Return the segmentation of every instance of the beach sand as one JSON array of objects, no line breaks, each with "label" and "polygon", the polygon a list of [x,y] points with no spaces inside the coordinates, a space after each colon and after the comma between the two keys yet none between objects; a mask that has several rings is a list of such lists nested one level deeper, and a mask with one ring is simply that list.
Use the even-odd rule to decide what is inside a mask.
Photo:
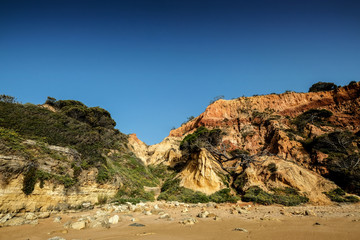
[{"label": "beach sand", "polygon": [[[275,239],[279,240],[284,239],[328,240],[337,239],[352,239],[356,240],[360,239],[360,205],[322,206],[289,207],[273,206],[253,206],[243,213],[233,213],[234,205],[225,204],[216,206],[217,208],[209,207],[205,210],[218,215],[217,220],[213,218],[199,218],[195,216],[206,209],[202,206],[188,208],[189,212],[182,213],[184,207],[163,208],[170,215],[172,219],[159,219],[159,215],[154,214],[149,216],[145,215],[141,212],[119,213],[113,213],[109,215],[119,215],[120,221],[116,224],[111,224],[111,228],[90,228],[79,230],[63,228],[66,221],[75,221],[81,217],[94,215],[97,209],[85,212],[54,214],[48,219],[40,219],[38,225],[28,225],[4,227],[0,228],[0,240],[11,240],[41,240],[58,236],[67,240],[76,239],[89,240],[102,239],[106,240],[135,239],[173,240],[188,239],[215,239],[223,240],[242,239]],[[189,217],[195,218],[198,222],[192,225],[185,225],[178,222]],[[136,223],[146,225],[141,227],[130,226],[135,218]],[[53,221],[56,216],[62,216],[61,224]],[[304,210],[309,210],[308,214],[304,214]],[[242,229],[246,231],[238,231]]]}]

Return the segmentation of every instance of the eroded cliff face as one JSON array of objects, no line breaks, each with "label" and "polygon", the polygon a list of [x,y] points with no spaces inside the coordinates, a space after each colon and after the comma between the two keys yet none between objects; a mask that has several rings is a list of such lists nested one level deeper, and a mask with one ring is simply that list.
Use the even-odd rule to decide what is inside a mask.
[{"label": "eroded cliff face", "polygon": [[227,174],[215,160],[213,156],[205,149],[201,149],[200,153],[193,154],[187,164],[177,176],[181,179],[180,186],[204,193],[209,195],[214,193],[226,187],[223,180],[221,176],[224,178]]},{"label": "eroded cliff face", "polygon": [[[70,164],[81,159],[78,152],[69,148],[51,145],[41,145],[42,149],[46,149],[47,154],[40,151],[38,143],[32,140],[28,140],[23,143],[23,146],[33,153],[32,157],[37,156],[36,161],[30,160],[24,156],[18,155],[0,155],[0,213],[25,211],[26,212],[60,210],[65,210],[70,207],[76,208],[85,202],[93,204],[98,203],[98,197],[104,196],[111,197],[115,195],[121,182],[113,182],[110,184],[98,184],[96,180],[98,173],[98,168],[92,168],[82,171],[78,177],[78,182],[71,183],[71,187],[68,182],[75,173]],[[25,194],[23,190],[29,180],[23,180],[30,166],[36,168],[36,173],[32,176],[37,179],[31,194]]]},{"label": "eroded cliff face", "polygon": [[[182,185],[191,189],[209,194],[223,187],[219,182],[219,175],[203,166],[213,166],[220,163],[202,151],[198,156],[186,160],[179,149],[179,142],[188,134],[192,133],[201,126],[211,129],[220,128],[225,134],[222,138],[222,145],[226,147],[228,151],[239,149],[246,151],[253,156],[261,153],[267,155],[267,160],[255,165],[251,165],[245,169],[238,167],[236,171],[247,175],[247,181],[243,189],[256,185],[270,191],[272,187],[283,187],[288,186],[296,189],[308,196],[312,203],[328,203],[329,201],[323,193],[337,187],[334,183],[324,178],[321,174],[326,175],[328,170],[322,163],[326,162],[327,155],[318,151],[310,154],[304,147],[303,143],[318,136],[336,131],[349,131],[354,133],[360,130],[360,82],[331,91],[303,93],[288,92],[288,93],[249,97],[243,97],[232,100],[219,100],[208,106],[206,110],[200,115],[177,129],[171,131],[168,137],[161,143],[153,146],[137,147],[133,144],[135,154],[142,148],[142,153],[137,155],[147,163],[173,165],[174,162],[188,161],[187,168],[180,176]],[[319,126],[310,121],[306,122],[302,133],[298,134],[294,121],[296,117],[311,109],[324,109],[330,111],[332,115],[325,125]],[[269,161],[275,161],[279,170],[273,175],[264,170]],[[231,168],[238,165],[239,160],[223,163],[225,167]]]},{"label": "eroded cliff face", "polygon": [[139,159],[141,159],[145,165],[150,165],[163,164],[171,166],[174,166],[177,162],[181,161],[182,156],[179,149],[179,145],[183,137],[169,137],[165,138],[162,142],[157,144],[148,146],[143,142],[137,138],[136,134],[129,134],[129,142],[131,149]]},{"label": "eroded cliff face", "polygon": [[[3,183],[0,189],[0,213],[14,213],[22,211],[27,212],[50,211],[55,210],[59,211],[68,209],[69,208],[77,208],[83,203],[91,203],[92,206],[98,202],[98,198],[104,196],[111,197],[115,195],[118,190],[118,186],[111,184],[102,184],[104,185],[97,184],[93,177],[88,178],[87,181],[82,181],[77,188],[67,189],[62,185],[50,182],[46,182],[42,187],[40,182],[36,183],[34,190],[30,195],[25,195],[22,190],[24,177],[22,174],[11,180],[5,184]],[[92,169],[83,174],[96,177],[97,169]]]}]

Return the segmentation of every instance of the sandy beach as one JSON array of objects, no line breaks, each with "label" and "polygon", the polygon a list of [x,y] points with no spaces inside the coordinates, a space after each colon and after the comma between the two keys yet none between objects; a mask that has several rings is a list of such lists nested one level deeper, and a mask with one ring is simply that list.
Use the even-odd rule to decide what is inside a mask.
[{"label": "sandy beach", "polygon": [[[328,240],[335,239],[359,239],[360,233],[360,205],[316,206],[287,207],[275,206],[253,206],[229,204],[221,204],[209,207],[205,205],[191,205],[167,206],[158,204],[169,217],[163,218],[157,214],[147,215],[140,211],[118,213],[111,210],[109,216],[119,215],[119,222],[115,224],[110,224],[110,228],[98,227],[78,230],[64,227],[67,222],[75,222],[105,210],[99,207],[89,211],[51,214],[49,218],[39,220],[37,225],[25,225],[4,227],[0,228],[0,239],[38,240],[60,237],[67,240],[76,239],[89,240],[102,239],[106,240],[125,239],[155,239],[159,240],[166,239],[266,239],[324,239]],[[195,219],[196,223],[192,224],[186,224],[180,223],[185,219]],[[211,217],[199,218],[198,214],[207,211]],[[55,217],[61,217],[61,222],[54,222]],[[134,223],[139,226],[129,226]]]}]

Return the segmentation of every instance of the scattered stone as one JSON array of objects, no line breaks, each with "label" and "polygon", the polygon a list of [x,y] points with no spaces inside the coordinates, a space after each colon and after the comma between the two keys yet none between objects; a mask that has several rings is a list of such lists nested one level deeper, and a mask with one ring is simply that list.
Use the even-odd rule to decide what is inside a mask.
[{"label": "scattered stone", "polygon": [[170,217],[170,215],[166,213],[166,214],[161,215],[159,218],[160,219],[169,219]]},{"label": "scattered stone", "polygon": [[149,211],[145,211],[144,214],[148,216],[153,214]]},{"label": "scattered stone", "polygon": [[54,236],[56,237],[49,238],[48,240],[67,240],[63,238],[58,236]]},{"label": "scattered stone", "polygon": [[213,213],[209,213],[207,216],[207,218],[213,218],[217,217],[217,215]]},{"label": "scattered stone", "polygon": [[322,225],[320,223],[316,222],[315,221],[314,225]]},{"label": "scattered stone", "polygon": [[62,218],[61,216],[56,216],[58,217],[55,217],[53,222],[57,222],[55,223],[61,222]]},{"label": "scattered stone", "polygon": [[110,223],[108,219],[105,219],[101,221],[101,226],[104,228],[110,228]]},{"label": "scattered stone", "polygon": [[181,211],[182,213],[186,213],[190,211],[186,208]]},{"label": "scattered stone", "polygon": [[86,227],[86,222],[84,221],[78,221],[80,222],[75,222],[71,224],[71,228],[77,230],[85,229]]},{"label": "scattered stone", "polygon": [[43,219],[51,217],[50,216],[50,212],[40,212],[42,213],[38,213],[37,216],[38,219]]},{"label": "scattered stone", "polygon": [[110,224],[117,224],[119,221],[119,216],[117,215],[115,215],[108,220]]},{"label": "scattered stone", "polygon": [[139,220],[135,218],[134,219],[133,217],[130,221],[135,222]]},{"label": "scattered stone", "polygon": [[202,218],[206,218],[209,214],[209,212],[207,211],[203,211],[205,212],[200,212],[197,216],[197,217]]},{"label": "scattered stone", "polygon": [[82,202],[82,207],[85,208],[90,208],[92,204],[90,203],[92,202],[84,202],[83,204]]},{"label": "scattered stone", "polygon": [[63,227],[66,228],[70,228],[72,223],[71,221],[66,221],[68,222],[64,223]]},{"label": "scattered stone", "polygon": [[215,219],[213,220],[217,221],[221,220],[221,218],[217,216],[213,218]]},{"label": "scattered stone", "polygon": [[37,216],[33,213],[26,213],[24,217],[26,220],[36,220],[37,218]]},{"label": "scattered stone", "polygon": [[134,224],[130,224],[129,226],[136,227],[145,227],[145,225],[144,224],[136,223],[132,223]]},{"label": "scattered stone", "polygon": [[185,225],[192,225],[198,222],[197,221],[197,220],[193,218],[189,218],[185,219],[179,222]]},{"label": "scattered stone", "polygon": [[247,232],[249,231],[244,228],[235,228],[234,231],[239,231],[248,233]]}]

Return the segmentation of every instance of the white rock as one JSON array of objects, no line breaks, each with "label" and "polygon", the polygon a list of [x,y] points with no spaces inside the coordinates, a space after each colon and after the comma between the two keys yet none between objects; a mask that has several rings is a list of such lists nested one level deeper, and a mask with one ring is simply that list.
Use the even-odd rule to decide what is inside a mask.
[{"label": "white rock", "polygon": [[37,216],[33,213],[26,213],[24,217],[26,220],[36,220],[37,218]]},{"label": "white rock", "polygon": [[71,224],[71,228],[77,230],[85,229],[86,227],[86,222],[84,221],[79,221],[81,222],[76,222]]},{"label": "white rock", "polygon": [[113,224],[117,224],[119,221],[119,216],[117,215],[112,216],[114,217],[109,218],[109,223]]},{"label": "white rock", "polygon": [[49,238],[48,240],[67,240],[63,238],[58,236],[54,236],[56,237]]}]

